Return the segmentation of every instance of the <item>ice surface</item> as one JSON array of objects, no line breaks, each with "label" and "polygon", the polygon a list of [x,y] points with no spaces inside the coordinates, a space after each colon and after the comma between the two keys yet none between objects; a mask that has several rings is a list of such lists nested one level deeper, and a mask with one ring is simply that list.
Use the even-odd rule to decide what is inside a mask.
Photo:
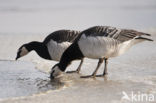
[{"label": "ice surface", "polygon": [[[128,103],[130,102],[121,100],[124,90],[129,96],[132,91],[150,94],[151,93],[155,95],[156,91],[156,28],[156,24],[155,20],[156,16],[156,0],[108,0],[110,1],[102,0],[38,0],[0,0],[0,99],[0,103],[29,103],[27,102],[36,103],[106,103]],[[80,79],[80,75],[84,75],[91,74],[94,70],[98,61],[90,59],[85,59],[81,74],[66,74],[61,78],[50,82],[48,77],[52,66],[58,62],[45,60],[39,57],[34,51],[14,62],[17,50],[22,44],[32,41],[43,41],[48,34],[49,33],[59,29],[71,29],[82,30],[95,25],[107,25],[125,28],[130,28],[146,32],[152,34],[152,38],[155,42],[145,42],[132,47],[128,52],[121,56],[109,59],[108,70],[108,76],[104,78],[88,79]],[[77,67],[80,61],[76,61],[66,70],[75,70]],[[103,70],[103,64],[98,72],[99,75]]]}]

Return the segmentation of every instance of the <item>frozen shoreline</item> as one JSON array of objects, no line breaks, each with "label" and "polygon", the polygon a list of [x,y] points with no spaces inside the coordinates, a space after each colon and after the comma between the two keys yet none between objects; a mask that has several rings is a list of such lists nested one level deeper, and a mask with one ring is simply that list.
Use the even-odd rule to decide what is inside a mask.
[{"label": "frozen shoreline", "polygon": [[[130,95],[131,91],[145,93],[150,93],[155,94],[156,92],[156,55],[155,57],[156,49],[156,35],[151,36],[155,41],[153,42],[145,42],[137,45],[132,48],[125,54],[116,58],[113,58],[109,60],[108,70],[109,74],[107,78],[85,79],[79,79],[80,75],[74,74],[68,74],[64,76],[63,83],[64,83],[62,88],[54,90],[51,90],[50,87],[46,88],[49,91],[40,92],[38,89],[36,92],[30,94],[30,96],[18,97],[14,97],[6,99],[0,99],[0,103],[25,103],[29,102],[34,103],[41,103],[45,102],[49,103],[53,102],[54,103],[70,103],[68,102],[76,103],[80,103],[80,102],[84,103],[88,102],[93,103],[97,103],[98,100],[101,103],[104,101],[107,103],[126,103],[126,101],[121,100],[122,95],[122,91],[124,91]],[[33,70],[36,68],[45,72],[48,74],[51,68],[56,62],[52,61],[48,61],[40,58],[34,51],[26,56],[20,59],[20,61],[16,61],[11,63],[2,60],[0,68],[4,68],[2,67],[6,65],[9,70],[10,68],[7,64],[14,67],[15,71],[21,72],[20,68],[23,68],[27,72],[27,66],[32,66],[28,70]],[[0,39],[3,43],[2,49],[8,52],[0,51],[1,59],[5,58],[9,60],[13,60],[16,54],[17,48],[22,44],[29,41],[36,40],[43,40],[45,35],[31,35],[24,36],[20,35],[13,35],[15,36],[7,35],[0,35]],[[81,75],[91,74],[96,66],[97,60],[86,59],[82,68]],[[70,70],[76,68],[80,61],[76,61],[67,69]],[[102,65],[98,73],[101,73],[103,69]],[[35,71],[33,72],[40,76],[40,73]],[[8,38],[7,39],[8,43],[6,43],[4,37]],[[11,48],[6,48],[11,44],[12,44]],[[32,85],[34,85],[33,82],[36,82],[32,79]],[[15,41],[22,40],[20,43]],[[45,74],[41,74],[41,78]],[[50,75],[46,74],[46,78]],[[26,83],[29,81],[21,81]],[[27,89],[31,88],[28,85]],[[30,61],[27,64],[26,61]],[[24,67],[23,63],[26,63]],[[27,73],[26,76],[30,76]],[[53,87],[55,85],[52,85],[52,89]],[[29,63],[32,62],[33,64]],[[15,67],[18,66],[18,68]],[[29,77],[32,78],[32,76]],[[6,73],[8,72],[3,72]]]},{"label": "frozen shoreline", "polygon": [[[133,92],[137,93],[137,92],[155,95],[155,101],[152,103],[156,103],[156,24],[155,20],[156,16],[156,0],[95,0],[63,0],[65,1],[57,0],[0,0],[0,71],[0,103],[129,103],[129,101],[125,101],[121,99],[123,95],[123,91],[129,95]],[[132,47],[128,52],[121,56],[109,60],[108,69],[109,74],[107,78],[85,79],[79,79],[81,75],[91,74],[97,64],[97,60],[89,59],[85,59],[81,74],[66,74],[62,79],[49,82],[49,72],[52,66],[58,62],[45,60],[39,57],[34,51],[16,61],[15,60],[17,49],[23,44],[32,41],[43,41],[48,34],[56,30],[64,29],[83,30],[94,25],[112,26],[120,28],[134,29],[152,34],[152,38],[155,42],[145,42]],[[76,69],[80,61],[76,61],[66,70],[72,70]],[[102,65],[98,73],[102,73],[103,65]],[[145,102],[149,103],[153,102]]]}]

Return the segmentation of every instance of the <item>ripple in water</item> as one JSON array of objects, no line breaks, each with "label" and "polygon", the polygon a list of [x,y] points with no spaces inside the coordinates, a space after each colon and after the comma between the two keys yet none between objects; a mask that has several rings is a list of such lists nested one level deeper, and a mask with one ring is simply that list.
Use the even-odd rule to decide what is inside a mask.
[{"label": "ripple in water", "polygon": [[21,96],[25,96],[32,95],[32,94],[44,92],[50,90],[54,90],[62,88],[64,86],[64,82],[59,79],[56,79],[52,81],[50,81],[49,74],[42,72],[36,69],[35,68],[33,64],[29,62],[15,61],[0,61],[0,89],[1,93],[0,94],[0,98],[16,97]]}]

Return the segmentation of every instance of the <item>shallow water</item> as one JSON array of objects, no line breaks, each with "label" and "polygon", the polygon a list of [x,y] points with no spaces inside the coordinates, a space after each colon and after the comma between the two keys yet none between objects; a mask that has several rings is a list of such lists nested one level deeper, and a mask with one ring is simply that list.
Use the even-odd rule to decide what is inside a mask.
[{"label": "shallow water", "polygon": [[[145,100],[141,102],[137,101],[133,101],[133,103],[156,103],[156,39],[156,24],[155,20],[156,16],[156,0],[108,0],[110,1],[100,0],[95,1],[91,0],[64,0],[66,1],[54,0],[0,0],[0,76],[0,103],[5,103],[45,103],[84,103],[132,103],[132,101],[122,100],[124,91],[129,97],[133,92],[136,94],[151,94],[155,96],[155,101],[151,102]],[[121,56],[109,59],[108,70],[108,77],[81,79],[79,76],[91,74],[94,70],[98,61],[91,59],[85,59],[81,72],[81,74],[64,74],[63,77],[50,81],[49,74],[52,66],[58,62],[46,60],[39,57],[34,51],[14,62],[17,50],[22,44],[32,41],[43,41],[47,34],[59,29],[71,29],[82,30],[94,25],[109,25],[124,28],[130,28],[153,34],[151,38],[155,40],[154,42],[147,42],[141,43],[131,48],[128,52]],[[67,70],[75,70],[79,64],[80,61],[74,61]],[[98,74],[102,73],[104,65],[102,65],[99,69]]]},{"label": "shallow water", "polygon": [[29,62],[15,61],[0,61],[0,92],[1,90],[0,96],[1,100],[3,98],[15,97],[22,96],[26,96],[31,95],[35,93],[45,92],[46,91],[50,89],[50,90],[54,90],[60,88],[61,86],[61,82],[51,82],[49,78],[49,74],[47,74],[36,69],[35,68],[33,64]]},{"label": "shallow water", "polygon": [[[130,103],[129,101],[121,99],[123,95],[122,92],[126,92],[130,96],[132,92],[136,93],[144,93],[151,94],[156,96],[156,54],[155,56],[156,50],[156,42],[144,42],[137,45],[131,48],[128,52],[121,56],[114,58],[110,58],[108,66],[108,71],[109,75],[104,78],[102,77],[93,79],[91,78],[87,79],[83,79],[79,76],[91,74],[96,66],[98,61],[96,60],[86,58],[82,67],[81,74],[64,74],[63,77],[57,79],[53,81],[49,81],[49,74],[51,67],[57,62],[49,61],[39,58],[35,52],[33,52],[23,57],[17,61],[13,60],[16,54],[17,49],[19,45],[15,42],[11,43],[13,48],[11,53],[6,53],[6,55],[2,55],[3,59],[6,56],[7,59],[11,58],[12,60],[5,60],[1,59],[0,64],[0,71],[1,75],[0,84],[0,92],[1,90],[0,98],[0,102],[5,103],[19,103],[36,102],[40,103],[45,102],[51,102],[51,99],[54,103],[57,102],[62,102],[67,103],[72,102],[77,103],[81,102],[84,103],[88,102],[95,103],[98,101],[101,103],[104,101],[107,103]],[[8,42],[17,39],[26,40],[20,43],[28,41],[32,39],[30,35],[24,36],[25,39],[21,36],[16,35],[14,36],[7,35],[8,39]],[[76,69],[80,61],[76,61],[66,70],[72,70]],[[103,64],[98,72],[98,74],[102,73],[103,69]],[[33,39],[40,40],[36,34]],[[5,43],[3,46],[8,47],[9,43]],[[156,36],[154,34],[152,39],[156,40]],[[152,103],[152,102],[145,101],[141,103]],[[4,54],[1,50],[0,54]],[[39,36],[44,38],[44,35]],[[9,52],[9,48],[4,48],[8,49]],[[140,103],[142,102],[135,102]]]}]

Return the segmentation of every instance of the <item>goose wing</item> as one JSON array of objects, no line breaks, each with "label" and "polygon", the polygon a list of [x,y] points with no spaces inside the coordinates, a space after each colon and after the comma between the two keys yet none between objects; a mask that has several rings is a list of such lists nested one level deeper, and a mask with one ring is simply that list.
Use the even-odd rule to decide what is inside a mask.
[{"label": "goose wing", "polygon": [[140,39],[144,38],[140,36],[147,35],[145,36],[150,36],[150,34],[148,34],[140,32],[133,30],[123,29],[119,29],[114,27],[106,26],[94,26],[96,27],[92,27],[82,32],[81,33],[80,37],[81,36],[84,34],[87,38],[87,36],[96,36],[94,37],[99,36],[103,36],[107,37],[112,38],[121,42],[123,42],[133,39]]},{"label": "goose wing", "polygon": [[59,43],[63,42],[67,42],[65,41],[69,42],[73,42],[78,35],[79,35],[80,31],[68,30],[58,30],[60,31],[56,31],[50,34],[45,38],[43,42],[46,44],[52,39],[53,40]]}]

